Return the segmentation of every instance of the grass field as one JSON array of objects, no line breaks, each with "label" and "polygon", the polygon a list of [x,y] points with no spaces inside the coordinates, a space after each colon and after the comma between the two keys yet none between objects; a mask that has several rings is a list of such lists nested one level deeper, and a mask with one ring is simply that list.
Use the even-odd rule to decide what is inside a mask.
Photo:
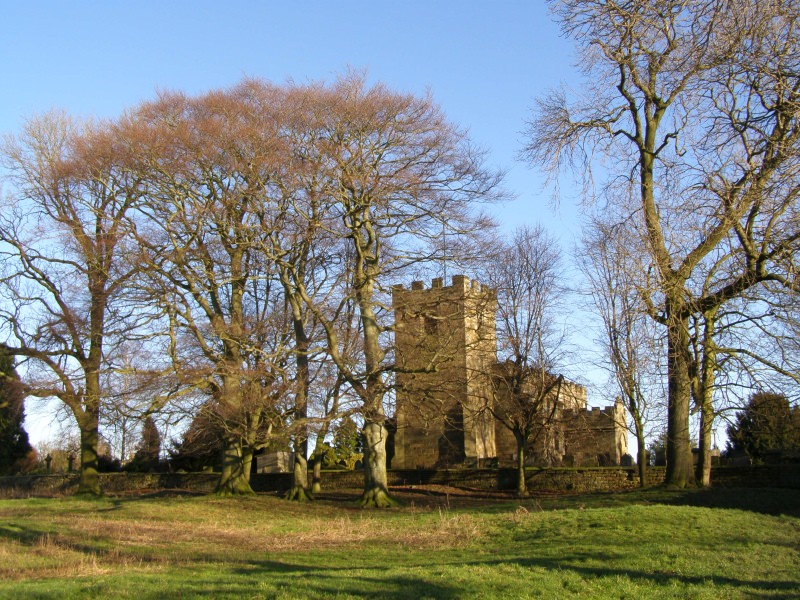
[{"label": "grass field", "polygon": [[179,495],[86,500],[73,498],[0,500],[0,598],[112,597],[117,598],[536,598],[800,598],[800,490],[736,490],[681,492],[651,491],[584,496],[540,497],[527,500],[464,500],[453,497],[406,493],[401,508],[380,511],[358,510],[352,497],[331,497],[308,504],[291,503],[272,496],[237,498]]}]

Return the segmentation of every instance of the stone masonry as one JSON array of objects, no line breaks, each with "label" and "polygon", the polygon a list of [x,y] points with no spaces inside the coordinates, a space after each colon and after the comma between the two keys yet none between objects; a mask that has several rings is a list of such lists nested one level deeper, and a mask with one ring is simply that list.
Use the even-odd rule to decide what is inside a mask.
[{"label": "stone masonry", "polygon": [[[512,433],[494,418],[486,408],[504,400],[497,393],[496,377],[502,377],[503,365],[497,361],[495,318],[497,299],[494,290],[456,274],[450,286],[444,286],[441,278],[435,278],[427,290],[422,282],[414,282],[409,290],[400,285],[393,288],[393,306],[395,313],[395,344],[397,376],[393,469],[419,469],[479,466],[490,464],[509,466],[516,463],[516,443]],[[530,463],[539,466],[565,465],[571,466],[619,465],[627,449],[624,409],[620,403],[607,408],[587,410],[585,387],[566,381],[546,414],[552,414],[544,433],[531,448]]]}]

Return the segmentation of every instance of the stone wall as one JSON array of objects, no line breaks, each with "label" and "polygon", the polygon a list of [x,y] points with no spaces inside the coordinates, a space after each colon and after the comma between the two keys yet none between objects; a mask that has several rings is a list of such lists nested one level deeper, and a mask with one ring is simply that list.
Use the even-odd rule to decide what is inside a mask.
[{"label": "stone wall", "polygon": [[[219,479],[219,474],[205,472],[201,473],[169,473],[159,474],[137,473],[103,473],[99,475],[101,488],[104,494],[114,495],[129,492],[153,492],[174,489],[188,490],[199,493],[208,493],[213,492]],[[0,477],[0,497],[15,498],[44,496],[49,497],[76,494],[78,487],[79,477],[77,473],[65,474],[37,475],[11,477]]]},{"label": "stone wall", "polygon": [[[610,467],[606,468],[577,468],[573,469],[553,468],[529,469],[527,473],[527,483],[530,491],[585,493],[619,491],[638,488],[637,468]],[[440,485],[477,490],[514,490],[516,481],[516,469],[459,469],[455,470],[393,470],[388,472],[389,486]],[[115,473],[100,475],[101,487],[104,493],[114,495],[135,492],[142,493],[175,490],[185,490],[197,493],[212,493],[220,475],[213,473],[156,474]],[[800,489],[800,464],[746,467],[715,467],[712,471],[712,485],[720,487],[767,487]],[[49,497],[74,494],[77,490],[78,474],[60,474],[12,477],[0,477],[0,498]],[[322,475],[323,490],[358,489],[363,488],[363,471],[325,471]],[[261,493],[282,493],[291,487],[292,475],[288,473],[274,474],[252,474],[251,483],[254,490]],[[665,467],[650,467],[647,476],[653,486],[664,482]]]},{"label": "stone wall", "polygon": [[580,467],[621,465],[623,456],[628,452],[627,443],[627,430],[625,424],[626,414],[621,402],[617,401],[614,405],[603,408],[592,408],[585,410],[564,411],[562,418],[562,426],[564,430],[565,447],[564,454],[564,466]]}]

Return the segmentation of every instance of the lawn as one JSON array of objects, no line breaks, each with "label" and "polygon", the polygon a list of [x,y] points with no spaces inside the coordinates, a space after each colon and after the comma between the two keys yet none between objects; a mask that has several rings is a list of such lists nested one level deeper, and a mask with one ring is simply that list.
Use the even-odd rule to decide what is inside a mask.
[{"label": "lawn", "polygon": [[402,507],[381,511],[356,509],[353,497],[333,496],[308,504],[291,503],[269,495],[241,498],[185,495],[86,499],[69,498],[0,500],[0,597],[34,598],[97,597],[132,598],[536,598],[775,598],[800,597],[800,490],[723,490],[680,492],[660,490],[614,494],[534,497],[523,501],[462,499],[416,492],[401,494]]}]

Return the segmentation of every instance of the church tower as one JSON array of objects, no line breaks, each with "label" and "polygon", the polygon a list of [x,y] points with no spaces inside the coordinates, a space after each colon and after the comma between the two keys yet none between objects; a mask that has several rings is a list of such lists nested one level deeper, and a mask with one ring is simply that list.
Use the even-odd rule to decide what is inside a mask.
[{"label": "church tower", "polygon": [[491,372],[496,360],[496,334],[495,327],[496,295],[493,290],[461,275],[452,276],[452,285],[443,287],[441,278],[433,279],[431,287],[426,290],[422,282],[414,282],[409,290],[401,286],[394,286],[392,296],[395,315],[396,403],[396,417],[395,452],[391,468],[447,468],[451,466],[474,465],[496,456],[494,419],[485,408],[492,400]]}]

